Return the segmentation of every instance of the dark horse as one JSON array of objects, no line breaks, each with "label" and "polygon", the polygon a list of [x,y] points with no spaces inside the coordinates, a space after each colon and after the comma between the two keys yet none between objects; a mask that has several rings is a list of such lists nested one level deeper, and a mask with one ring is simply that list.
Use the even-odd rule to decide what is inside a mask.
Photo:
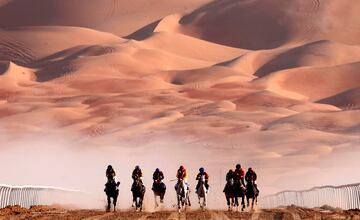
[{"label": "dark horse", "polygon": [[154,194],[155,204],[155,208],[159,207],[159,206],[158,202],[157,197],[160,197],[160,203],[163,203],[164,198],[166,191],[166,185],[162,182],[160,180],[156,180],[154,183],[152,190],[153,190]]},{"label": "dark horse", "polygon": [[247,206],[248,208],[250,205],[250,199],[252,199],[251,208],[252,209],[253,209],[255,201],[257,204],[257,198],[259,194],[259,192],[255,186],[255,185],[254,181],[249,181],[248,183],[247,181],[246,190]]},{"label": "dark horse", "polygon": [[116,206],[117,200],[119,193],[119,191],[117,187],[120,185],[120,182],[118,182],[116,183],[114,179],[110,180],[105,184],[105,190],[104,190],[107,196],[107,204],[108,202],[107,209],[105,210],[110,211],[111,203],[111,198],[113,198],[114,210],[115,212],[116,210]]},{"label": "dark horse", "polygon": [[135,203],[136,212],[137,211],[142,211],[143,200],[144,196],[146,190],[145,187],[139,177],[135,177],[134,180],[134,182],[131,190],[133,195],[133,206],[132,204],[133,208]]},{"label": "dark horse", "polygon": [[235,199],[236,199],[238,206],[239,204],[238,200],[240,196],[242,200],[241,201],[241,210],[244,211],[245,207],[245,191],[246,191],[245,187],[241,184],[240,180],[235,180]]},{"label": "dark horse", "polygon": [[239,206],[238,201],[238,199],[235,194],[235,188],[234,181],[233,179],[229,179],[226,184],[225,187],[224,191],[227,202],[229,212],[230,211],[231,211],[233,207],[237,207],[236,208]]}]

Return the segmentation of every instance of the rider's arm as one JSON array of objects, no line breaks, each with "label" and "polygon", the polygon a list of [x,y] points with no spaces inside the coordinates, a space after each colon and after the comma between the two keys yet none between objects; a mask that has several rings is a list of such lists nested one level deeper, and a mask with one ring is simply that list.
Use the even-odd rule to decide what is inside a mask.
[{"label": "rider's arm", "polygon": [[241,183],[245,186],[246,185],[243,177],[241,178],[240,179]]}]

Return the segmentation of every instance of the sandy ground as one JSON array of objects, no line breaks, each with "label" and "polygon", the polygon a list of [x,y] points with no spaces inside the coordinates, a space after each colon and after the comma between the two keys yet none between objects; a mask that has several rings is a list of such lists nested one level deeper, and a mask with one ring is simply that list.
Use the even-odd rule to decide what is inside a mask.
[{"label": "sandy ground", "polygon": [[149,213],[145,212],[139,213],[140,212],[128,211],[107,212],[96,210],[70,210],[39,206],[28,209],[24,209],[17,207],[8,207],[0,210],[0,219],[67,219],[71,220],[80,219],[93,220],[97,219],[146,220],[156,219],[159,220],[181,220],[185,219],[198,220],[241,220],[251,219],[254,220],[295,220],[304,219],[308,220],[323,219],[349,219],[353,220],[360,219],[360,210],[342,211],[330,211],[319,209],[308,209],[292,207],[278,209],[251,211],[253,212],[231,212],[218,210],[194,211],[190,211],[179,213],[172,211],[161,211]]},{"label": "sandy ground", "polygon": [[[251,166],[259,173],[259,185],[264,195],[286,189],[304,189],[319,185],[339,185],[360,181],[357,169],[360,165],[360,107],[360,15],[360,2],[347,0],[332,1],[326,0],[287,0],[265,1],[261,0],[181,1],[155,0],[150,4],[144,0],[133,2],[118,0],[70,1],[66,3],[61,0],[0,0],[0,130],[0,183],[20,185],[51,185],[79,189],[102,196],[105,166],[113,164],[122,183],[123,196],[129,198],[130,172],[137,163],[145,170],[144,181],[150,189],[152,171],[158,166],[164,170],[168,187],[172,188],[175,171],[181,163],[189,169],[192,186],[198,167],[203,166],[210,172],[213,198],[209,206],[223,208],[222,191],[225,173],[237,163],[241,163],[245,169]],[[120,207],[125,208],[129,205],[124,202]]]}]

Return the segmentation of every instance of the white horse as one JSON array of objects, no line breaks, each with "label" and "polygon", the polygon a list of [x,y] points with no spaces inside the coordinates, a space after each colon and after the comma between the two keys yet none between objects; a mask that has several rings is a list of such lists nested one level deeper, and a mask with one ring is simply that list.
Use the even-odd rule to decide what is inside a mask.
[{"label": "white horse", "polygon": [[205,184],[205,175],[201,175],[200,179],[199,179],[197,192],[196,192],[198,196],[200,207],[202,209],[204,209],[206,207],[207,197],[207,192],[208,194]]},{"label": "white horse", "polygon": [[178,183],[176,189],[178,205],[178,212],[180,213],[182,209],[186,211],[187,206],[191,206],[189,195],[190,191],[188,190],[188,186],[182,178]]}]

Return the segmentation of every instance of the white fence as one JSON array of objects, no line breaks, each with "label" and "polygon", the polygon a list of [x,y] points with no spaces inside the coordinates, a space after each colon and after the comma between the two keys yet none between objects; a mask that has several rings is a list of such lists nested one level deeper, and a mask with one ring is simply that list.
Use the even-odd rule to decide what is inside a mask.
[{"label": "white fence", "polygon": [[74,202],[75,196],[79,194],[79,191],[53,187],[26,186],[16,186],[0,185],[0,208],[3,208],[9,205],[19,205],[23,207],[28,208],[34,205],[40,205],[63,204],[68,204]]},{"label": "white fence", "polygon": [[280,192],[276,194],[260,198],[260,206],[263,208],[275,208],[281,206],[286,206],[295,205],[301,207],[305,207],[309,208],[320,207],[324,205],[328,205],[335,208],[340,208],[345,210],[354,209],[360,209],[360,183],[348,185],[338,186],[329,186],[315,187],[311,189],[302,191],[286,191]]}]

